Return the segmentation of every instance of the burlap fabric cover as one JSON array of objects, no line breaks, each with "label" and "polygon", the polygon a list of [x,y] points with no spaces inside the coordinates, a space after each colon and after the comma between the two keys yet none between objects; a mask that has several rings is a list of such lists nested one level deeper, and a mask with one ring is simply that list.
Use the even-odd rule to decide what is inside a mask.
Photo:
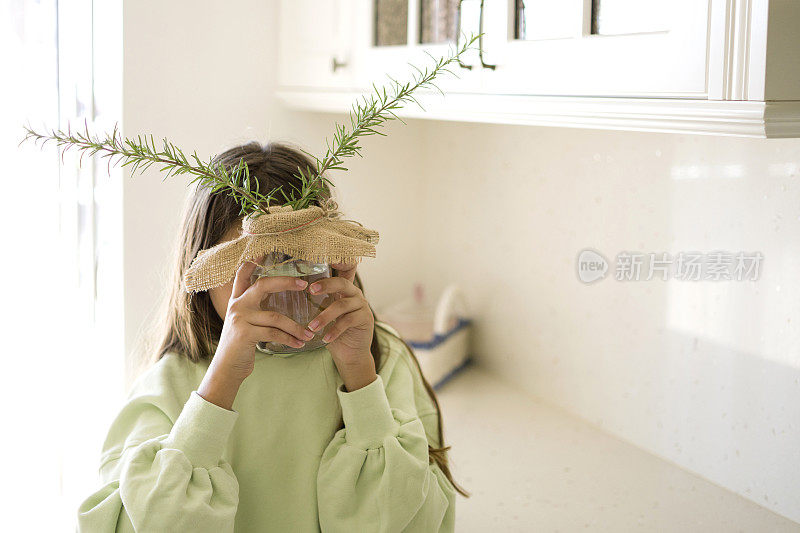
[{"label": "burlap fabric cover", "polygon": [[356,221],[339,219],[342,215],[334,199],[327,199],[321,202],[323,206],[312,206],[294,211],[291,206],[270,206],[267,214],[262,213],[258,216],[251,214],[243,218],[241,235],[237,238],[200,251],[184,274],[184,283],[186,292],[201,291],[223,285],[233,278],[239,266],[245,261],[258,259],[265,254],[272,252],[280,252],[302,260],[324,263],[359,263],[362,257],[375,257],[375,246],[380,238],[378,232],[364,227]]}]

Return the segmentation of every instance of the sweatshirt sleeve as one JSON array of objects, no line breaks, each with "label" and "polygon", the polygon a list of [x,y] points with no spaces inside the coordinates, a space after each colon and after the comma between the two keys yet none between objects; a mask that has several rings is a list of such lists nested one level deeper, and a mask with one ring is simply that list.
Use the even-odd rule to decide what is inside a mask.
[{"label": "sweatshirt sleeve", "polygon": [[[428,441],[425,428],[416,407],[414,377],[407,363],[395,354],[393,363],[379,373],[376,381],[349,393],[341,385],[337,391],[345,427],[338,431],[323,453],[318,474],[317,487],[320,527],[323,532],[373,531],[378,532],[408,531],[413,532],[452,532],[454,528],[455,489],[435,463],[429,462]],[[420,413],[427,418],[435,412]]]},{"label": "sweatshirt sleeve", "polygon": [[233,531],[234,519],[238,505],[239,486],[231,466],[221,458],[238,414],[206,401],[193,390],[172,424],[170,414],[169,401],[161,402],[159,397],[138,396],[128,402],[111,425],[100,470],[102,487],[82,503],[78,510],[78,531],[95,533],[116,532],[161,532],[168,531],[217,532]]}]

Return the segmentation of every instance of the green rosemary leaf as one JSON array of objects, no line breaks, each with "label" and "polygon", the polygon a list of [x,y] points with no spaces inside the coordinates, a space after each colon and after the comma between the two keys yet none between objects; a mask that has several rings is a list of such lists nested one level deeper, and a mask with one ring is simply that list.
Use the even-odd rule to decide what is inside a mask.
[{"label": "green rosemary leaf", "polygon": [[276,200],[279,192],[294,209],[306,207],[323,193],[325,186],[334,186],[324,175],[327,170],[347,170],[343,163],[343,157],[362,156],[358,137],[387,134],[377,130],[387,121],[396,119],[406,124],[393,110],[398,109],[406,102],[413,102],[425,109],[411,93],[422,87],[432,87],[445,94],[432,80],[444,71],[456,75],[446,67],[460,57],[482,34],[476,34],[448,57],[436,60],[432,68],[423,70],[411,65],[418,74],[403,85],[389,75],[390,85],[379,88],[372,84],[373,95],[363,95],[352,104],[349,115],[350,129],[343,124],[336,124],[332,141],[326,138],[327,153],[321,159],[301,149],[314,163],[314,168],[298,169],[296,176],[302,185],[299,189],[292,184],[288,195],[281,185],[265,195],[259,192],[259,180],[251,180],[249,169],[243,158],[232,169],[216,163],[211,158],[206,163],[194,152],[188,158],[181,148],[164,138],[159,150],[152,134],[137,135],[135,139],[123,136],[117,123],[105,137],[92,135],[85,119],[83,131],[72,132],[72,124],[67,124],[67,131],[52,129],[39,133],[27,123],[24,127],[25,134],[19,145],[29,140],[43,149],[52,140],[61,151],[60,158],[63,165],[66,152],[75,147],[80,153],[79,166],[85,156],[107,158],[108,172],[121,163],[123,167],[128,166],[132,176],[146,171],[154,164],[159,164],[164,180],[171,176],[190,175],[189,184],[196,183],[198,187],[208,188],[213,192],[226,191],[240,206],[240,215],[259,216],[268,212],[267,207]]}]

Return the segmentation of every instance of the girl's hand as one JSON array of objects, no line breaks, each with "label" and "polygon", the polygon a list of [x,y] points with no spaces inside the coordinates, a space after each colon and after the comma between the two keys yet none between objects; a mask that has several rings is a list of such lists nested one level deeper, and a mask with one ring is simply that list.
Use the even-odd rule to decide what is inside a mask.
[{"label": "girl's hand", "polygon": [[302,291],[308,282],[289,276],[262,277],[250,286],[250,278],[256,267],[255,262],[245,262],[237,270],[218,345],[214,356],[198,392],[206,400],[229,409],[241,384],[254,370],[256,344],[262,341],[275,342],[299,348],[312,336],[305,333],[305,328],[287,316],[277,312],[261,310],[260,304],[266,294],[291,290]]},{"label": "girl's hand", "polygon": [[357,264],[336,263],[330,265],[333,270],[333,276],[337,276],[346,278],[352,283],[354,283],[355,279]]},{"label": "girl's hand", "polygon": [[[374,319],[368,303],[360,289],[353,284],[357,265],[339,264],[332,264],[337,275],[319,280],[309,286],[308,291],[314,294],[332,294],[336,299],[313,320],[308,324],[311,331],[319,331],[331,322],[335,321],[323,341],[330,342],[327,346],[348,391],[356,390],[374,381],[377,376],[373,357],[370,351],[374,328]],[[313,291],[316,286],[319,290]]]}]

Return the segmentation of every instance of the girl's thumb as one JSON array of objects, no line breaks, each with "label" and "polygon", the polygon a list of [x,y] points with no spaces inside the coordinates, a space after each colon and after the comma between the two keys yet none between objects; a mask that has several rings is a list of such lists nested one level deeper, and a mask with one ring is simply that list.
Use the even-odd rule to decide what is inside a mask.
[{"label": "girl's thumb", "polygon": [[241,296],[250,285],[250,278],[256,267],[258,266],[257,263],[251,260],[245,260],[238,268],[235,276],[233,289],[231,295],[232,299]]}]

